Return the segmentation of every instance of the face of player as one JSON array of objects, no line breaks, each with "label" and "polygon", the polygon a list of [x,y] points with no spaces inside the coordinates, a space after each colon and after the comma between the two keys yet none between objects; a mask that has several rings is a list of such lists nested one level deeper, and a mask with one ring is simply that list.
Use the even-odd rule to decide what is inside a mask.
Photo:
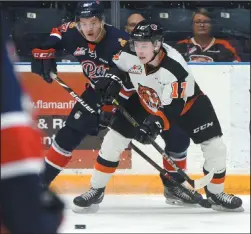
[{"label": "face of player", "polygon": [[96,17],[93,17],[89,18],[80,18],[80,27],[83,33],[88,41],[95,41],[97,39],[101,32],[103,26],[103,22],[98,18]]},{"label": "face of player", "polygon": [[201,36],[209,35],[211,30],[211,21],[208,17],[201,14],[197,14],[194,16],[193,23],[193,27],[194,35]]},{"label": "face of player", "polygon": [[134,14],[132,15],[128,18],[126,28],[125,26],[125,31],[129,33],[131,33],[134,28],[140,21],[144,20],[144,17],[142,15],[138,14]]},{"label": "face of player", "polygon": [[141,63],[144,64],[148,63],[153,57],[154,55],[154,46],[152,42],[148,41],[135,41],[134,44],[134,46],[136,54],[140,60]]}]

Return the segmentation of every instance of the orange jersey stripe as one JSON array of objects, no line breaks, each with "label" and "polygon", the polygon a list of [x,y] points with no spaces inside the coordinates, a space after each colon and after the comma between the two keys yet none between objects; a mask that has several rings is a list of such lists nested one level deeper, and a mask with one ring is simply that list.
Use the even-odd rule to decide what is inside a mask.
[{"label": "orange jersey stripe", "polygon": [[216,184],[220,184],[224,183],[225,179],[225,175],[223,178],[213,178],[211,181],[211,183]]},{"label": "orange jersey stripe", "polygon": [[50,34],[51,35],[56,35],[61,38],[62,36],[62,35],[58,28],[53,28]]},{"label": "orange jersey stripe", "polygon": [[185,44],[189,43],[190,40],[186,39],[182,40],[181,40],[176,43],[176,44],[180,44],[187,43]]},{"label": "orange jersey stripe", "polygon": [[234,55],[236,60],[240,62],[241,60],[237,53],[235,48],[226,40],[222,39],[216,39],[214,43],[215,44],[220,44],[224,46],[227,50],[231,51]]},{"label": "orange jersey stripe", "polygon": [[183,115],[188,111],[190,110],[194,103],[200,95],[204,95],[202,94],[200,94],[196,96],[189,100],[185,105],[180,115],[182,116]]},{"label": "orange jersey stripe", "polygon": [[95,169],[101,172],[110,174],[115,172],[117,167],[109,167],[102,165],[97,162],[95,164]]}]

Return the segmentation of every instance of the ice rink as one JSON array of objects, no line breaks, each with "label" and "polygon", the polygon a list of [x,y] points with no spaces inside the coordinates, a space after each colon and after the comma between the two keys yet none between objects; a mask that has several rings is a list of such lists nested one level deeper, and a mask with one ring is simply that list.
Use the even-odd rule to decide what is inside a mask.
[{"label": "ice rink", "polygon": [[[72,211],[71,208],[72,201],[75,196],[66,195],[61,197],[65,200],[66,205],[64,222],[62,224],[59,233],[250,233],[250,196],[241,196],[243,199],[243,206],[245,211],[241,213],[219,212],[209,209],[198,207],[198,208],[171,206],[166,204],[163,195],[106,195],[97,214],[77,214]],[[86,225],[86,229],[75,229],[74,224],[82,224]]]}]

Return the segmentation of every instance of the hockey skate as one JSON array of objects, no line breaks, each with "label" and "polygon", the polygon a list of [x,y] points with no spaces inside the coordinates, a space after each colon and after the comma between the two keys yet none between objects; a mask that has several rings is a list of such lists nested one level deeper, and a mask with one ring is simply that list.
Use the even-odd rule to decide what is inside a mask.
[{"label": "hockey skate", "polygon": [[[165,202],[170,205],[186,206],[193,207],[199,207],[198,203],[195,201],[188,195],[179,187],[173,184],[168,178],[163,176],[164,175],[160,175],[161,178],[164,186],[164,196],[166,199],[166,201]],[[185,187],[191,194],[195,194],[196,192],[197,191],[188,188],[184,185],[181,183],[183,187]],[[203,199],[202,195],[198,194],[202,197],[200,198]]]},{"label": "hockey skate", "polygon": [[90,188],[89,190],[81,195],[74,198],[73,203],[73,211],[77,213],[95,213],[98,211],[99,207],[99,205],[102,201],[104,197],[104,192],[105,188],[100,188],[96,189],[94,188]]},{"label": "hockey skate", "polygon": [[233,195],[234,194],[228,194],[223,192],[216,194],[214,194],[208,191],[206,187],[205,189],[208,201],[212,204],[212,209],[216,210],[216,211],[235,212],[243,212],[244,210],[244,208],[242,206],[242,202],[241,198],[238,197]]}]

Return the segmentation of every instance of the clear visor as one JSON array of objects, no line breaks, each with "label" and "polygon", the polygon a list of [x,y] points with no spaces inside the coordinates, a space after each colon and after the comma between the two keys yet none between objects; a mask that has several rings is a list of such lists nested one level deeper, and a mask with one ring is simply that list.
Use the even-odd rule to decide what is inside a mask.
[{"label": "clear visor", "polygon": [[81,28],[85,30],[96,29],[100,28],[101,27],[101,23],[100,21],[92,22],[83,22],[79,21],[78,23]]},{"label": "clear visor", "polygon": [[158,45],[159,40],[158,42],[156,39],[153,43],[151,40],[145,40],[147,41],[141,40],[134,40],[130,39],[129,42],[130,49],[132,52],[136,52],[136,50],[139,51],[148,51],[152,49],[154,50]]}]

